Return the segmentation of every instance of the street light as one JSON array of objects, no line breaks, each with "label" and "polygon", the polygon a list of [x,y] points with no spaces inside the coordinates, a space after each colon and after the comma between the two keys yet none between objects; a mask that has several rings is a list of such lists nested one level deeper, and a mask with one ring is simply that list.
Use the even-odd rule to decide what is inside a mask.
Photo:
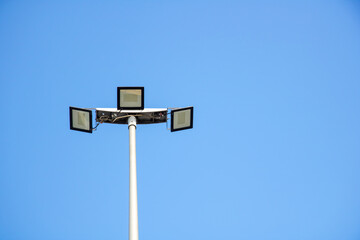
[{"label": "street light", "polygon": [[[137,124],[143,124],[168,123],[168,108],[144,108],[144,87],[117,87],[117,108],[95,108],[97,127],[99,123],[124,124],[128,124],[129,134],[129,240],[138,240],[138,214],[137,193],[136,158],[136,137],[135,133]],[[92,133],[92,117],[91,110],[78,108],[70,107],[70,129]],[[193,107],[188,107],[186,108],[179,108],[171,110],[171,132],[193,128]]]},{"label": "street light", "polygon": [[186,107],[188,108],[184,108],[176,109],[171,111],[171,130],[172,132],[177,131],[194,128],[193,127],[193,107]]},{"label": "street light", "polygon": [[80,131],[91,133],[92,133],[92,112],[91,110],[73,107],[69,107],[70,113],[69,112],[70,118],[70,129]]},{"label": "street light", "polygon": [[124,109],[133,110],[137,109],[141,110],[144,109],[144,87],[118,87],[117,90],[117,109],[120,110]]}]

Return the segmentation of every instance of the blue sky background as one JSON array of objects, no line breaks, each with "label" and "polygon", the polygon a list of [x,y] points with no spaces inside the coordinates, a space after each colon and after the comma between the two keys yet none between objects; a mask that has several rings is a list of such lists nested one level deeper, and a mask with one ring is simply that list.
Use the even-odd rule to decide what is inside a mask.
[{"label": "blue sky background", "polygon": [[165,124],[139,126],[137,130],[138,196],[139,204],[139,239],[169,239],[334,240],[360,240],[360,3],[355,1],[194,1],[0,1],[0,100],[1,104],[0,211],[0,240],[128,239],[128,131],[126,126],[101,124],[93,135],[69,130],[69,106],[86,107],[116,107],[116,86],[145,86],[145,107],[176,107],[195,106],[194,129],[172,133],[166,130]]}]

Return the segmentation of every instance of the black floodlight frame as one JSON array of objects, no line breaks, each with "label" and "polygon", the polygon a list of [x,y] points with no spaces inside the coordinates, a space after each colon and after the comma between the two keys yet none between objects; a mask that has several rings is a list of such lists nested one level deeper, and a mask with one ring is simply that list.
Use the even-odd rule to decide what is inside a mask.
[{"label": "black floodlight frame", "polygon": [[[193,107],[185,107],[187,108],[182,108],[176,109],[171,111],[171,132],[173,132],[183,130],[189,129],[193,128]],[[174,113],[180,111],[188,110],[189,108],[191,113],[190,120],[190,126],[188,127],[186,127],[174,129]]]},{"label": "black floodlight frame", "polygon": [[[120,110],[143,110],[144,108],[144,87],[117,87],[117,109]],[[120,107],[120,91],[124,89],[127,90],[127,89],[131,90],[141,90],[141,106],[139,107]]]},{"label": "black floodlight frame", "polygon": [[[71,106],[69,107],[70,115],[69,113],[70,117],[70,129],[73,130],[85,132],[90,133],[92,133],[93,128],[92,125],[92,110],[82,108],[72,107]],[[89,117],[90,125],[89,123],[90,130],[87,130],[76,128],[73,126],[72,116],[73,118],[72,111],[73,110],[75,110],[87,112],[89,113]]]}]

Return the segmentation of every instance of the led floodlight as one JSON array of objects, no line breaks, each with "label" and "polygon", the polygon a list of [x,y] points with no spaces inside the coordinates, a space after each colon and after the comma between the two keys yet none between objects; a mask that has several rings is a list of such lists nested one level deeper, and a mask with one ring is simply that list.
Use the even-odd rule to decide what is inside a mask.
[{"label": "led floodlight", "polygon": [[189,129],[193,128],[193,107],[186,107],[188,108],[184,108],[173,110],[171,112],[171,132],[182,130]]},{"label": "led floodlight", "polygon": [[81,131],[85,132],[92,133],[92,111],[87,109],[77,108],[73,107],[69,107],[70,111],[70,129],[72,130]]},{"label": "led floodlight", "polygon": [[118,87],[117,90],[117,109],[120,110],[124,109],[125,110],[140,110],[144,109],[144,87]]}]

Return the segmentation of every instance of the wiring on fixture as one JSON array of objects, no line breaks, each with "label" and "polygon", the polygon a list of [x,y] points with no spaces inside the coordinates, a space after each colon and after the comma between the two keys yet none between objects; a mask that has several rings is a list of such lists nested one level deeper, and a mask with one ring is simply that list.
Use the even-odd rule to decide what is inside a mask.
[{"label": "wiring on fixture", "polygon": [[101,122],[105,120],[106,122],[106,120],[110,120],[110,117],[106,115],[102,116],[99,117],[100,121]]},{"label": "wiring on fixture", "polygon": [[100,122],[97,122],[97,125],[93,128],[91,129],[95,131],[96,131],[98,126],[99,126]]},{"label": "wiring on fixture", "polygon": [[112,121],[113,123],[120,119],[129,117],[130,116],[138,117],[136,116],[143,116],[141,115],[123,115],[125,116],[120,116],[116,118],[113,120]]}]

